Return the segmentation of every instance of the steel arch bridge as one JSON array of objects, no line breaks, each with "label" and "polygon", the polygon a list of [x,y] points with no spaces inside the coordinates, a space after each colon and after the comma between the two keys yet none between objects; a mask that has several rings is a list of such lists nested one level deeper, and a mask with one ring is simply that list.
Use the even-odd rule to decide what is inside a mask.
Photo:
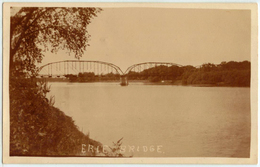
[{"label": "steel arch bridge", "polygon": [[40,67],[39,70],[39,74],[37,75],[44,77],[44,76],[53,77],[57,77],[64,76],[69,74],[73,74],[77,75],[80,73],[89,72],[93,72],[97,75],[107,74],[110,73],[122,75],[124,74],[122,70],[117,66],[111,63],[99,61],[95,61],[77,60],[66,60],[64,61],[60,61],[49,63]]},{"label": "steel arch bridge", "polygon": [[[100,76],[108,74],[114,74],[121,77],[120,78],[121,85],[128,85],[128,75],[132,72],[140,73],[151,68],[161,67],[165,67],[169,68],[174,66],[181,67],[181,65],[173,63],[165,62],[147,62],[135,64],[127,68],[128,69],[124,72],[117,66],[111,63],[99,61],[76,60],[75,60],[67,60],[63,61],[60,61],[49,63],[40,67],[39,70],[38,76],[45,77],[59,77],[68,75],[72,74],[73,75],[77,75],[80,73],[94,73],[95,76]],[[150,75],[152,74],[147,74]],[[160,74],[155,74],[158,75]]]},{"label": "steel arch bridge", "polygon": [[168,67],[175,66],[181,67],[181,65],[173,63],[165,62],[143,62],[145,63],[140,63],[132,65],[133,66],[128,67],[124,74],[126,75],[129,74],[130,71],[139,72],[140,72],[147,69],[160,66],[164,66]]}]

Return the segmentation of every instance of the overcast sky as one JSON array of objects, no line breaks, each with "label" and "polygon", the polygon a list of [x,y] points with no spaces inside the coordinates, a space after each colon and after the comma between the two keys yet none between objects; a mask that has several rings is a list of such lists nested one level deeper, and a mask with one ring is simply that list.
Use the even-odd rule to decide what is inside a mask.
[{"label": "overcast sky", "polygon": [[[203,9],[168,9],[146,8],[105,8],[92,22],[88,27],[89,34],[91,35],[90,45],[81,60],[95,60],[109,62],[118,66],[124,71],[133,64],[138,63],[151,61],[166,62],[171,62],[183,65],[200,65],[204,63],[219,63],[223,61],[239,61],[250,60],[250,35],[251,31],[250,10],[233,10]],[[73,55],[69,56],[64,50],[56,54],[47,53],[41,64],[45,64],[53,61],[68,60],[74,59]]]}]

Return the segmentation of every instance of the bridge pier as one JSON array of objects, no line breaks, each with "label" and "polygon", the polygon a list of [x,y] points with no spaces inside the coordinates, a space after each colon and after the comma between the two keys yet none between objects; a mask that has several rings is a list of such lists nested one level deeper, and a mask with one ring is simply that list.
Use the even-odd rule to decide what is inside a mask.
[{"label": "bridge pier", "polygon": [[126,75],[121,75],[120,78],[120,85],[123,86],[127,86],[128,84],[128,80]]}]

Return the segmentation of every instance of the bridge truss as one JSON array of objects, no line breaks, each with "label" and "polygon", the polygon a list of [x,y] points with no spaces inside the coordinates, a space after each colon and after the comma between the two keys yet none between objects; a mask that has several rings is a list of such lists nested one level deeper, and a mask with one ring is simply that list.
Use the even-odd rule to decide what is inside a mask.
[{"label": "bridge truss", "polygon": [[176,66],[181,67],[181,65],[173,63],[165,62],[145,62],[143,63],[135,64],[127,68],[127,69],[124,74],[126,74],[126,75],[130,72],[137,72],[139,73],[145,70],[156,67],[162,66],[169,67]]},{"label": "bridge truss", "polygon": [[[68,60],[64,61],[61,61],[49,63],[39,68],[39,76],[44,77],[56,77],[65,76],[70,74],[77,75],[80,73],[90,72],[100,76],[108,74],[116,74],[122,76],[128,76],[130,72],[140,73],[144,71],[152,68],[161,67],[166,67],[170,70],[171,67],[181,67],[181,65],[173,63],[165,62],[147,62],[135,64],[127,68],[128,69],[124,72],[117,66],[111,63],[104,62],[100,61],[96,61],[76,60]],[[154,74],[149,73],[145,75],[157,75],[159,74]]]},{"label": "bridge truss", "polygon": [[123,73],[121,69],[117,66],[111,63],[104,62],[100,61],[94,61],[76,60],[67,60],[65,61],[61,61],[49,63],[40,67],[39,69],[39,73],[38,75],[42,77],[46,76],[51,77],[58,77],[68,75],[70,74],[77,75],[80,73],[91,72],[95,73],[95,75],[103,75],[111,73],[116,74],[123,75]]}]

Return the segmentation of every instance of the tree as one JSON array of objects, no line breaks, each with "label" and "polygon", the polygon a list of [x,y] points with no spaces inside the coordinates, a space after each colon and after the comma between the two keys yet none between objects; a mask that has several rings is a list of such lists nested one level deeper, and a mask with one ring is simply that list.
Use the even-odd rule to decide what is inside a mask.
[{"label": "tree", "polygon": [[[90,22],[91,18],[95,17],[102,9],[92,8],[33,8],[21,8],[15,15],[11,17],[10,34],[10,78],[9,83],[10,105],[10,155],[16,156],[23,155],[36,155],[40,156],[53,155],[78,155],[79,148],[75,148],[86,141],[91,144],[91,139],[79,131],[72,118],[67,116],[61,111],[53,106],[53,99],[48,99],[46,94],[49,90],[45,82],[40,82],[32,78],[37,72],[36,62],[40,62],[44,56],[43,52],[48,49],[55,53],[60,49],[66,49],[75,54],[75,58],[80,58],[88,45],[88,40],[90,36],[87,31],[87,26]],[[96,153],[88,153],[86,156],[92,156]],[[101,145],[97,143],[93,146]],[[25,76],[32,77],[29,79]]]},{"label": "tree", "polygon": [[51,50],[51,52],[56,52],[60,49],[67,49],[70,53],[74,53],[76,58],[79,58],[83,55],[84,51],[88,45],[88,40],[90,36],[87,30],[87,26],[91,21],[92,18],[97,16],[97,14],[102,10],[99,8],[86,8],[52,7],[26,7],[20,9],[15,15],[11,17],[10,34],[10,75],[14,75],[15,72],[25,72],[31,76],[35,75],[37,71],[35,63],[40,62],[44,56],[43,52],[47,50]]}]

